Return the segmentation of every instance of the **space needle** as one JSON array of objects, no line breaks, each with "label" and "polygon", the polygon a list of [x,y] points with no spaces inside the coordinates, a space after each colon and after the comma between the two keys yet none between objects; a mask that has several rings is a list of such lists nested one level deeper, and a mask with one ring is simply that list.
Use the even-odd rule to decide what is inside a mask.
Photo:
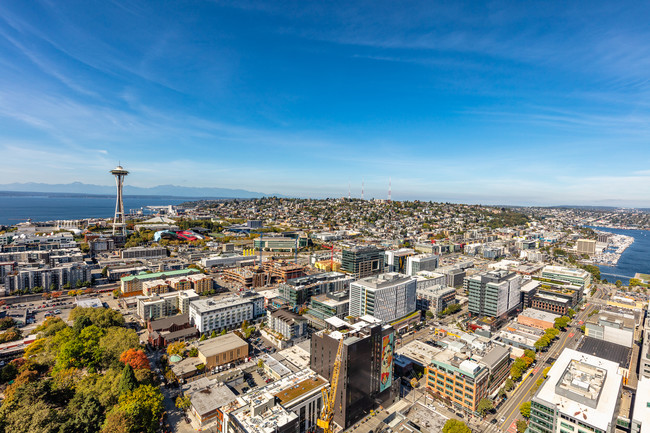
[{"label": "space needle", "polygon": [[126,237],[126,228],[123,199],[123,188],[124,178],[130,173],[120,165],[119,165],[114,169],[109,172],[114,175],[116,179],[117,191],[116,203],[112,235],[119,234]]}]

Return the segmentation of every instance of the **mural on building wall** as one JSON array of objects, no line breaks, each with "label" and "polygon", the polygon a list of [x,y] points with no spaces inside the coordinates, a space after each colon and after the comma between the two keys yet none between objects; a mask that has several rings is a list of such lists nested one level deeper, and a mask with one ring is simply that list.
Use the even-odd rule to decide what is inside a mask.
[{"label": "mural on building wall", "polygon": [[381,374],[380,379],[380,392],[382,392],[390,386],[392,382],[393,358],[393,334],[385,335],[382,340]]}]

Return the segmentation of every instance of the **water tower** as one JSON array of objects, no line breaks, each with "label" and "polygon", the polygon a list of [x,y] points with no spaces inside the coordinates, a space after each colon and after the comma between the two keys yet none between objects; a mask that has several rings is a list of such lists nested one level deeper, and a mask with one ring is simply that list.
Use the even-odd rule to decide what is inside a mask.
[{"label": "water tower", "polygon": [[118,234],[126,236],[126,228],[123,199],[123,185],[125,176],[130,173],[121,166],[119,165],[114,169],[109,172],[114,175],[116,179],[117,191],[116,204],[112,235]]}]

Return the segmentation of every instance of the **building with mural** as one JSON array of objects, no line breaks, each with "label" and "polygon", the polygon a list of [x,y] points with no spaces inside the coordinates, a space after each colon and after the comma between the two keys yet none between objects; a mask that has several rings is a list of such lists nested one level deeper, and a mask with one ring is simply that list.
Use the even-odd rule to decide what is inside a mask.
[{"label": "building with mural", "polygon": [[342,360],[335,406],[334,422],[344,429],[348,428],[380,405],[387,407],[396,402],[399,396],[399,382],[393,379],[394,353],[394,331],[392,327],[382,324],[374,317],[366,316],[353,324],[334,317],[326,319],[329,329],[312,334],[310,365],[313,370],[329,380],[340,340],[343,339]]}]

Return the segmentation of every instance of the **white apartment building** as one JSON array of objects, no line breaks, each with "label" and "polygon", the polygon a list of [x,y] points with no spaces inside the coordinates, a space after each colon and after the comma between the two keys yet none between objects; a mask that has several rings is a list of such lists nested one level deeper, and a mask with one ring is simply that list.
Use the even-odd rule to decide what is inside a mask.
[{"label": "white apartment building", "polygon": [[121,251],[121,255],[122,259],[145,259],[167,257],[167,249],[164,247],[133,247]]},{"label": "white apartment building", "polygon": [[214,298],[199,300],[191,303],[189,309],[189,314],[190,322],[202,333],[208,333],[214,331],[220,332],[224,329],[233,329],[239,327],[245,321],[251,322],[264,315],[264,297],[254,292],[246,292],[245,294],[228,296],[220,299]]},{"label": "white apartment building", "polygon": [[350,283],[350,315],[357,317],[370,315],[384,322],[390,322],[416,311],[416,280],[412,277],[397,273],[385,273],[376,276],[372,276]]},{"label": "white apartment building", "polygon": [[199,295],[193,290],[172,292],[149,296],[136,296],[137,307],[136,312],[139,318],[144,321],[150,320],[154,320],[178,314],[188,314],[191,302],[200,300]]},{"label": "white apartment building", "polygon": [[54,290],[61,290],[65,286],[75,288],[78,282],[85,283],[91,281],[91,270],[89,266],[83,263],[67,263],[54,268],[48,267],[36,268],[38,267],[24,268],[20,269],[6,276],[4,280],[6,293],[10,294],[19,290],[32,289],[37,286],[49,291],[53,284]]}]

